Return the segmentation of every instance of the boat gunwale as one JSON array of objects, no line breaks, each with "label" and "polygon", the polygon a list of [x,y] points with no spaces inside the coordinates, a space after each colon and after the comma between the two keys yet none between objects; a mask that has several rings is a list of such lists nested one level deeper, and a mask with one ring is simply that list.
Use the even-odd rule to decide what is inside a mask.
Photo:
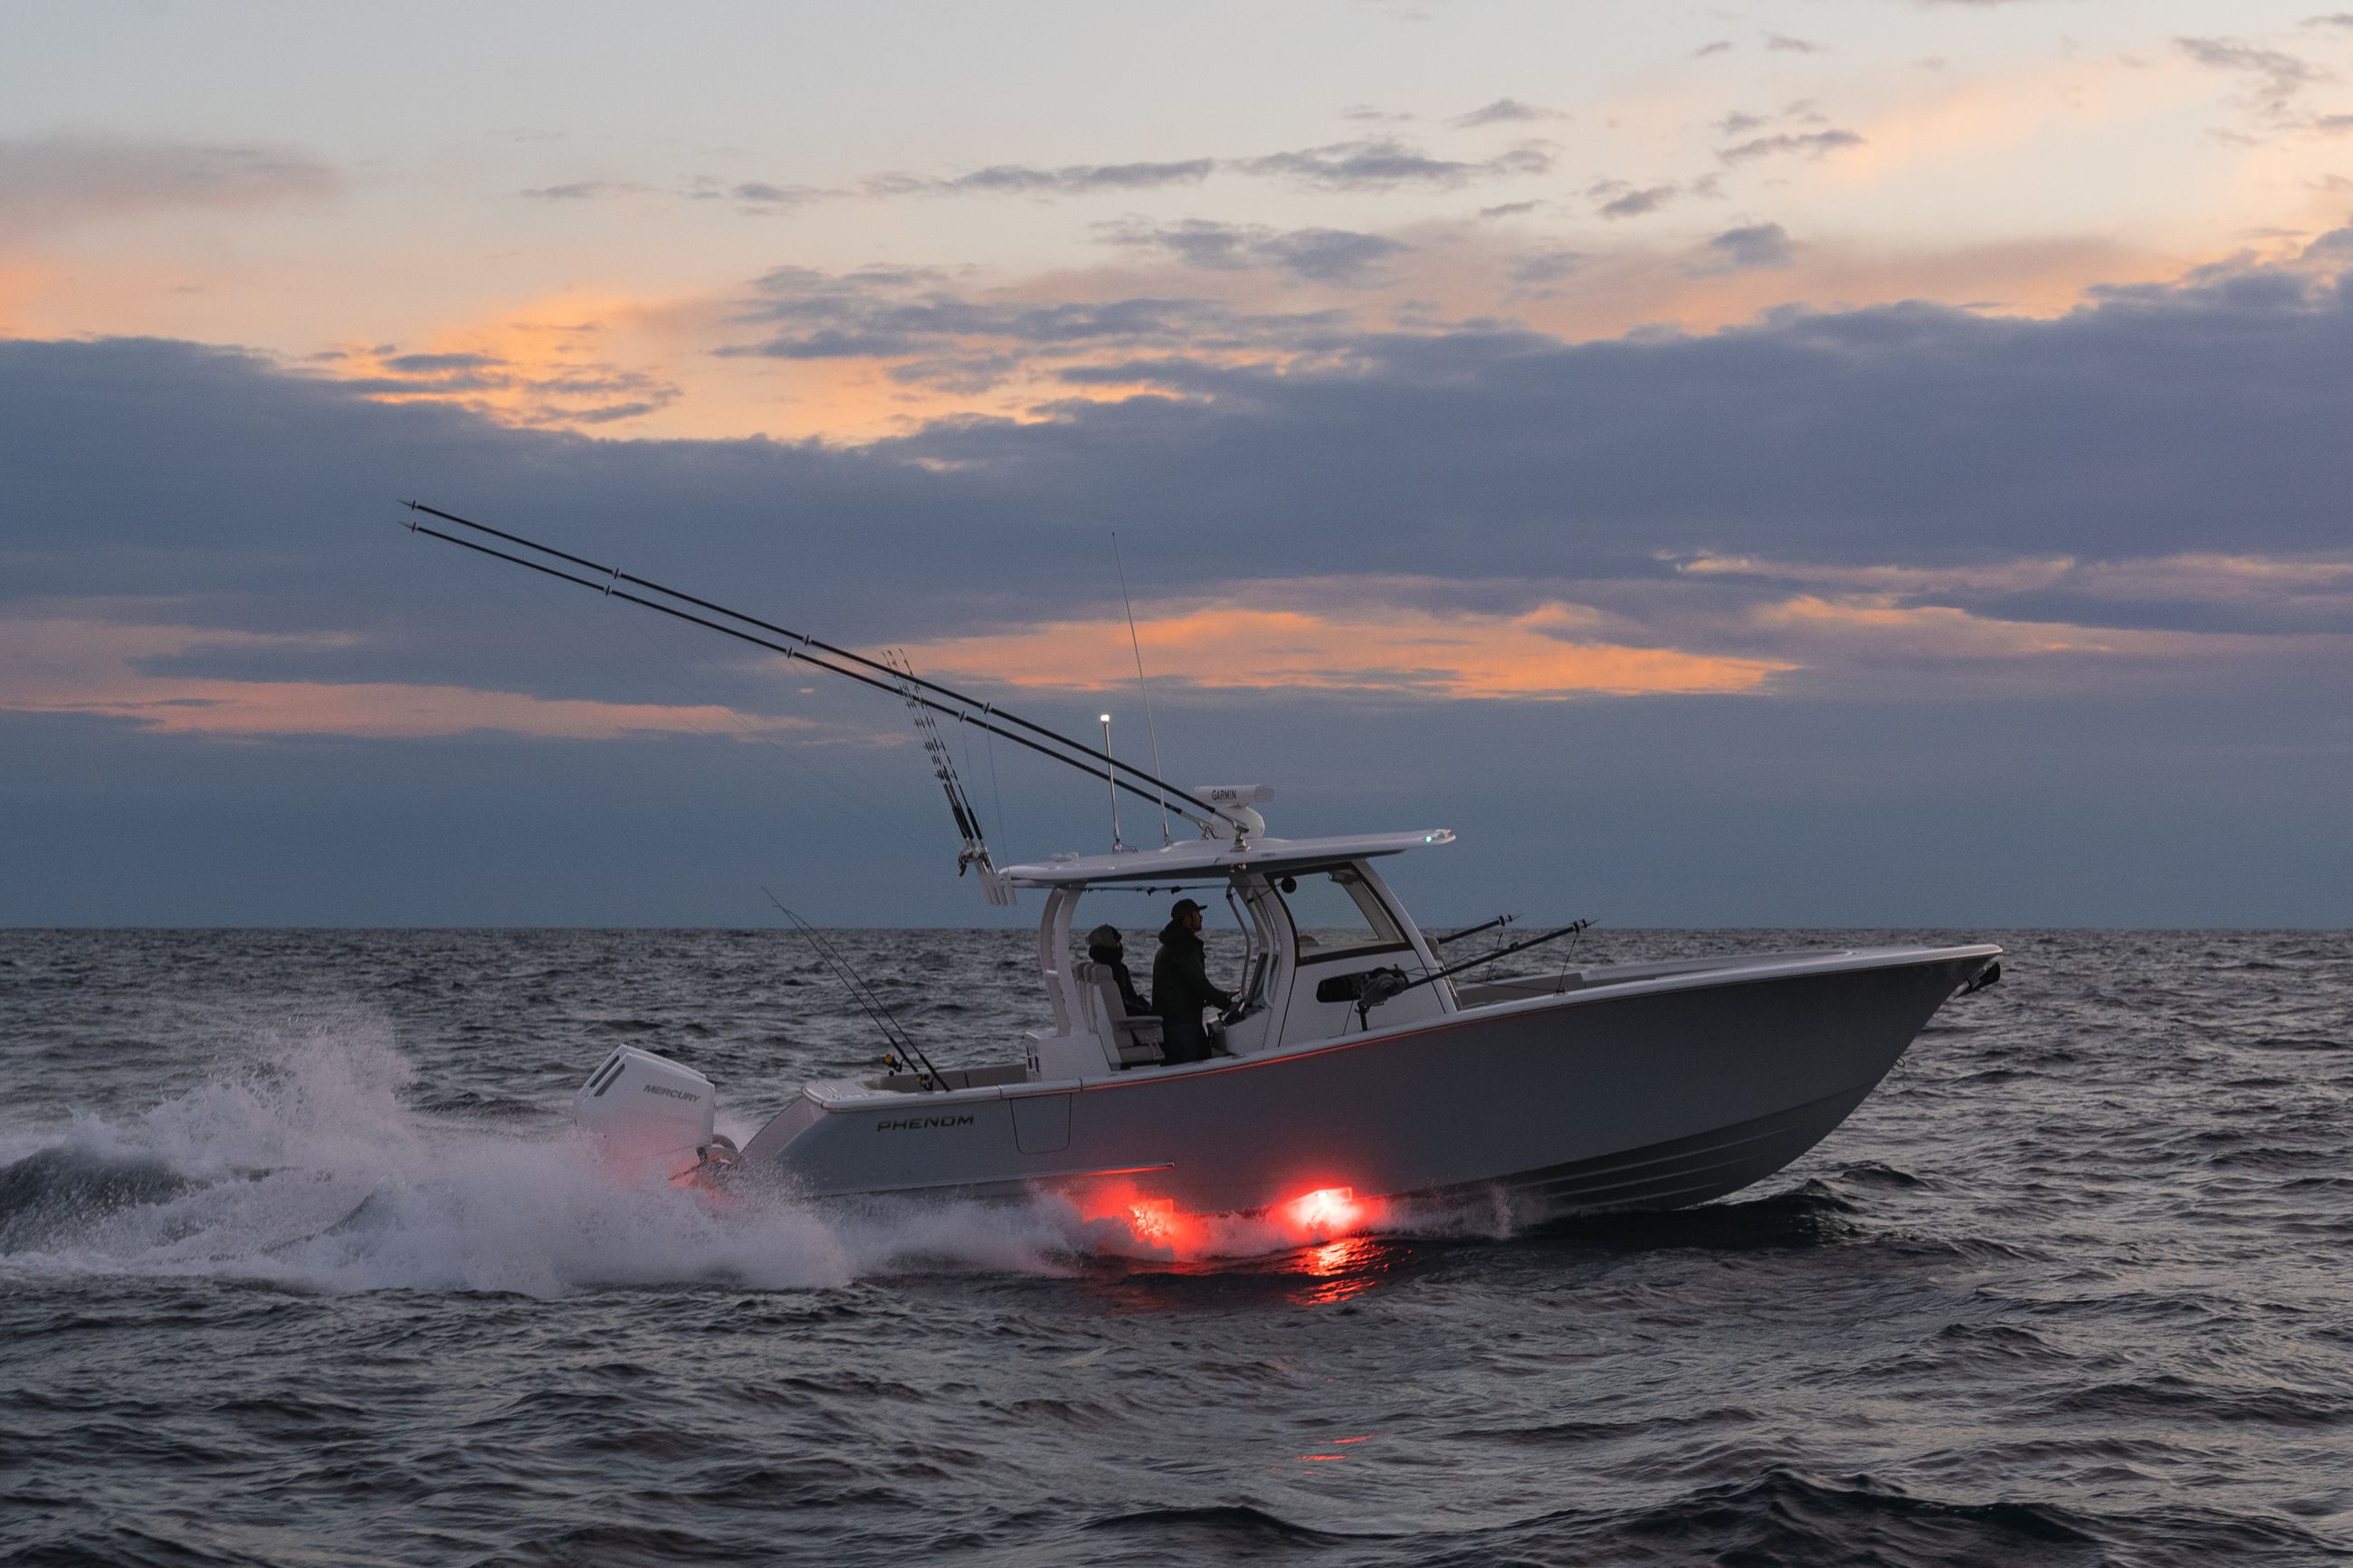
[{"label": "boat gunwale", "polygon": [[1910,947],[1830,949],[1795,959],[1780,953],[1749,963],[1732,954],[1723,965],[1648,976],[1461,1009],[1430,1019],[1231,1058],[1148,1068],[1098,1078],[1074,1078],[934,1091],[877,1089],[856,1079],[819,1080],[803,1085],[799,1097],[813,1100],[828,1114],[864,1113],[881,1106],[917,1100],[933,1105],[1149,1088],[1442,1033],[1472,1023],[1642,995],[1894,968],[1971,958],[2000,959],[2005,951],[1997,943],[1971,943],[1942,948]]}]

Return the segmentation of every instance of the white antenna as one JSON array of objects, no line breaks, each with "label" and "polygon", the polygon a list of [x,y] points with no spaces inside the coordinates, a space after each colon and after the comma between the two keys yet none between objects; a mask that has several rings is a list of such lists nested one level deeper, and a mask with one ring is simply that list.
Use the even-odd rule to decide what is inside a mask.
[{"label": "white antenna", "polygon": [[1107,712],[1100,715],[1104,739],[1103,748],[1109,793],[1114,852],[1124,850],[1118,816],[1115,764],[1112,760],[1111,744],[1111,715]]},{"label": "white antenna", "polygon": [[[1139,688],[1144,704],[1154,760],[1154,774],[1160,775],[1163,772],[1146,679],[1121,554],[1114,528],[1111,534],[1138,678]],[[1164,847],[1173,843],[1169,829],[1166,796],[1159,795]]]}]

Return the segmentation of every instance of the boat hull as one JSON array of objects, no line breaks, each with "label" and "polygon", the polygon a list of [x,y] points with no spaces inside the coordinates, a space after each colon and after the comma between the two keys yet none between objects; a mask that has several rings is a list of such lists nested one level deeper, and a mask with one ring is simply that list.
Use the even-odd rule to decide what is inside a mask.
[{"label": "boat hull", "polygon": [[860,1095],[850,1086],[815,1086],[745,1150],[746,1164],[778,1173],[812,1195],[934,1191],[992,1194],[1108,1183],[1198,1212],[1256,1212],[1324,1188],[1349,1188],[1361,1197],[1454,1200],[1504,1193],[1519,1207],[1552,1214],[1683,1206],[1736,1191],[1781,1168],[1829,1134],[1863,1100],[1946,999],[1984,972],[2000,950],[1980,946],[1831,953],[1661,975],[1459,1012],[1415,1026],[1271,1054],[1081,1079],[926,1095]]}]

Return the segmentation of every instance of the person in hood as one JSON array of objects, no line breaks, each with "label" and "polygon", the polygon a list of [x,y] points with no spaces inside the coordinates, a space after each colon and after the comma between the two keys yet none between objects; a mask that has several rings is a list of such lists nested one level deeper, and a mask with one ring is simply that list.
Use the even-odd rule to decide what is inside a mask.
[{"label": "person in hood", "polygon": [[1203,1009],[1212,1005],[1229,1011],[1236,1005],[1233,997],[1209,982],[1206,971],[1206,949],[1199,935],[1203,923],[1201,905],[1186,898],[1173,905],[1171,921],[1162,930],[1153,973],[1157,1014],[1163,1025],[1165,1059],[1170,1063],[1204,1060],[1209,1054],[1209,1041],[1202,1021]]},{"label": "person in hood", "polygon": [[1124,960],[1124,938],[1116,927],[1103,923],[1087,933],[1088,953],[1092,961],[1109,970],[1114,978],[1125,1014],[1132,1019],[1155,1016],[1152,1003],[1138,993]]}]

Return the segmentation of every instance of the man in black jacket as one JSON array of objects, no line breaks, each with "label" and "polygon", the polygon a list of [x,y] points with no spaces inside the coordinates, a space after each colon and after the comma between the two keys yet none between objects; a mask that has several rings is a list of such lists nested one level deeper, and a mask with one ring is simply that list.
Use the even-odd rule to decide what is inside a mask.
[{"label": "man in black jacket", "polygon": [[1153,992],[1163,1029],[1165,1059],[1170,1064],[1207,1059],[1210,1046],[1202,1024],[1202,1009],[1212,1005],[1229,1011],[1235,1005],[1233,997],[1210,983],[1206,973],[1206,950],[1198,934],[1203,924],[1201,905],[1187,898],[1173,905],[1171,921],[1162,931],[1153,971]]}]

